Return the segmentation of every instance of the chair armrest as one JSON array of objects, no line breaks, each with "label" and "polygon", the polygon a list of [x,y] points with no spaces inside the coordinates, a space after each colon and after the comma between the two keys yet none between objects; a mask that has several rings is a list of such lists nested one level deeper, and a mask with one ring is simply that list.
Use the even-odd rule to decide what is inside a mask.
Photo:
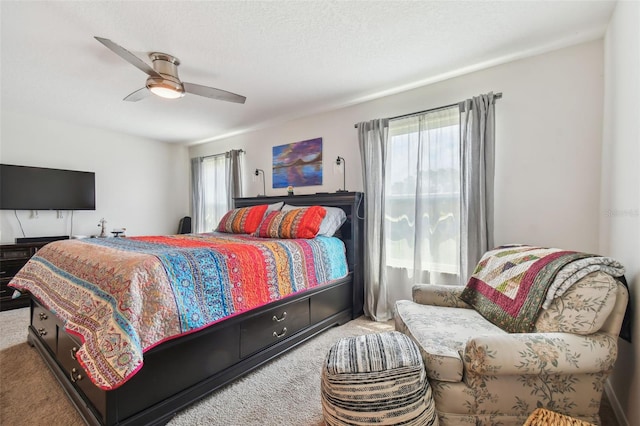
[{"label": "chair armrest", "polygon": [[617,357],[617,339],[605,333],[597,333],[590,335],[580,335],[568,333],[516,333],[500,335],[487,335],[475,337],[468,340],[463,355],[463,361],[466,371],[482,375],[500,376],[507,375],[576,374],[607,372],[611,371]]},{"label": "chair armrest", "polygon": [[442,285],[434,284],[419,284],[412,287],[412,298],[415,303],[426,305],[460,308],[470,308],[472,307],[463,301],[459,297],[465,286]]}]

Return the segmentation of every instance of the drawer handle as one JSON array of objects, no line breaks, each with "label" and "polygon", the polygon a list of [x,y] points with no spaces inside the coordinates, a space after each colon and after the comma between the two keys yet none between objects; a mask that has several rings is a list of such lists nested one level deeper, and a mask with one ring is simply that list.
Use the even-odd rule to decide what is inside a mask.
[{"label": "drawer handle", "polygon": [[39,315],[40,320],[43,321],[48,319],[48,317],[46,313],[42,312],[40,312]]},{"label": "drawer handle", "polygon": [[287,328],[285,326],[280,334],[278,334],[275,330],[273,333],[273,337],[280,338],[284,337],[285,336],[287,332]]},{"label": "drawer handle", "polygon": [[76,368],[72,368],[72,369],[70,372],[70,378],[71,382],[75,383],[76,382],[82,380],[83,377],[82,376],[78,371]]},{"label": "drawer handle", "polygon": [[39,335],[41,336],[45,336],[47,333],[47,332],[44,328],[41,328],[37,329]]},{"label": "drawer handle", "polygon": [[74,346],[70,351],[71,357],[74,360],[76,360],[76,353],[78,350],[78,348]]},{"label": "drawer handle", "polygon": [[0,275],[4,275],[7,274],[7,271],[0,271]]},{"label": "drawer handle", "polygon": [[285,320],[287,315],[287,314],[286,310],[282,315],[281,318],[278,318],[275,314],[272,318],[272,321],[276,322],[280,322]]}]

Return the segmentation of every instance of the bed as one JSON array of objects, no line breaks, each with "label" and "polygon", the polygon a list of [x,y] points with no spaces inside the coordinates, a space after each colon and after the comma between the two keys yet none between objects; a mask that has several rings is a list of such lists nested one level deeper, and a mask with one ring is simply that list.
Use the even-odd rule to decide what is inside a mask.
[{"label": "bed", "polygon": [[[102,359],[92,359],[96,365],[89,364],[82,342],[89,344],[67,320],[63,312],[53,313],[48,296],[31,296],[31,320],[28,337],[29,343],[38,351],[86,422],[92,425],[166,424],[175,413],[219,388],[329,328],[345,323],[362,314],[363,299],[362,250],[363,231],[362,204],[363,193],[345,193],[303,195],[297,196],[241,198],[235,199],[236,208],[283,202],[292,206],[324,206],[342,209],[348,218],[335,235],[344,243],[346,262],[344,273],[330,277],[327,283],[288,293],[277,300],[262,306],[239,311],[203,327],[196,322],[190,331],[176,338],[160,339],[144,352],[143,359],[118,377],[120,381],[109,377],[108,373],[114,371],[116,364],[105,366]],[[131,360],[127,357],[115,357],[124,365]],[[113,342],[121,345],[120,337],[114,336]],[[198,316],[189,314],[183,320],[190,320]],[[195,303],[187,300],[184,305]]]}]

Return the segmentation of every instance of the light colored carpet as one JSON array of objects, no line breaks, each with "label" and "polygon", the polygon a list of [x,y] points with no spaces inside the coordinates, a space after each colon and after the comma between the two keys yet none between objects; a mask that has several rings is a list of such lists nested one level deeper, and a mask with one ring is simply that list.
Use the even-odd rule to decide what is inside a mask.
[{"label": "light colored carpet", "polygon": [[29,308],[22,308],[1,312],[0,313],[0,351],[23,342],[26,342],[27,336],[27,329],[29,322]]},{"label": "light colored carpet", "polygon": [[[342,337],[392,330],[392,322],[380,323],[369,321],[361,317],[342,326],[330,329],[286,354],[219,390],[197,403],[180,412],[168,424],[172,426],[213,425],[253,425],[276,426],[285,425],[318,426],[323,425],[320,397],[320,370],[325,357],[332,344]],[[42,424],[71,426],[84,424],[64,393],[35,350],[26,344],[29,308],[0,312],[0,425],[23,425]]]},{"label": "light colored carpet", "polygon": [[[169,426],[215,425],[236,426],[245,425],[278,426],[282,425],[313,426],[323,426],[320,396],[320,370],[328,349],[338,338],[391,330],[393,322],[381,323],[372,322],[361,317],[342,326],[330,329],[288,353],[258,369],[180,412],[169,422]],[[0,425],[15,426],[36,424],[74,426],[84,423],[55,379],[35,350],[26,344],[29,308],[0,312]],[[603,397],[601,408],[602,426],[617,426],[618,424],[607,398]]]}]

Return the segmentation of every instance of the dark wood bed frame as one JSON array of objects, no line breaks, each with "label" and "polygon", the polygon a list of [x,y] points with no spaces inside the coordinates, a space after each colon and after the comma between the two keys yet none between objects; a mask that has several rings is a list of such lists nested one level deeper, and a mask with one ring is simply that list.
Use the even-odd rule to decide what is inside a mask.
[{"label": "dark wood bed frame", "polygon": [[288,204],[301,206],[318,205],[340,207],[347,213],[347,221],[340,230],[340,237],[345,242],[350,273],[347,277],[331,284],[307,291],[225,320],[198,332],[166,342],[146,353],[143,368],[125,384],[113,391],[103,391],[92,384],[75,358],[75,352],[79,346],[78,339],[66,333],[61,322],[35,298],[31,298],[31,319],[28,341],[38,351],[86,422],[91,425],[158,425],[167,423],[178,411],[329,328],[346,323],[362,314],[363,300],[362,248],[363,244],[363,193],[343,192],[293,196],[242,198],[235,199],[235,206],[240,207],[284,201]]}]

